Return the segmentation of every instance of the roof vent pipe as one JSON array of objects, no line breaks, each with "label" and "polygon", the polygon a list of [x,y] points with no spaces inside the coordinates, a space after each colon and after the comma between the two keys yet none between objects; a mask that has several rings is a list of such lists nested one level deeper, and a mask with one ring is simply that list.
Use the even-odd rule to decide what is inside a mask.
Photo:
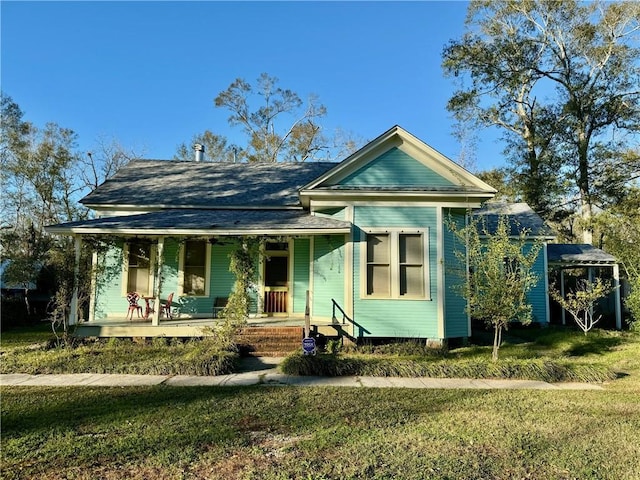
[{"label": "roof vent pipe", "polygon": [[205,149],[204,145],[197,143],[192,147],[195,151],[195,161],[200,163],[203,159]]}]

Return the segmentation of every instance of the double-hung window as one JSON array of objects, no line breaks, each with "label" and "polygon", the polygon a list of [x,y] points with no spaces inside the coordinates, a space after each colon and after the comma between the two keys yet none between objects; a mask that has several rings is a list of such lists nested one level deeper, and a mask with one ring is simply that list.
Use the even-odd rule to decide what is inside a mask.
[{"label": "double-hung window", "polygon": [[365,230],[362,260],[364,270],[363,275],[363,298],[392,298],[429,299],[428,242],[428,230],[424,229],[416,230],[400,229],[396,230]]},{"label": "double-hung window", "polygon": [[180,264],[181,279],[179,295],[198,296],[208,296],[209,292],[209,282],[210,246],[208,242],[204,240],[188,240],[183,245]]},{"label": "double-hung window", "polygon": [[125,263],[126,280],[124,294],[131,292],[137,292],[141,295],[147,295],[151,294],[153,282],[153,275],[151,270],[152,248],[150,242],[130,242],[125,245]]}]

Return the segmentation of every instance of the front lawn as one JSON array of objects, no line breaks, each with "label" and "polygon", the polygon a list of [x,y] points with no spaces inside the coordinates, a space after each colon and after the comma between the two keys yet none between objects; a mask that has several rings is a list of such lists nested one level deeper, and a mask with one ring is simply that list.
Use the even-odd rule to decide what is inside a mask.
[{"label": "front lawn", "polygon": [[[605,391],[478,390],[440,390],[273,387],[79,387],[67,388],[1,387],[1,477],[5,479],[174,479],[496,479],[595,479],[628,480],[640,478],[640,361],[640,344],[636,333],[596,331],[585,336],[559,329],[511,331],[501,353],[503,360],[549,359],[596,365],[615,371],[619,378],[605,385]],[[422,351],[421,345],[365,346],[347,354],[355,357],[396,359],[399,363],[427,358],[431,361],[480,362],[490,358],[490,348],[480,345],[457,348],[445,354]],[[24,355],[33,364],[45,352],[37,347],[48,341],[47,332],[31,332],[24,343],[7,331],[2,338],[2,369],[8,357]],[[122,341],[104,342],[122,367],[137,354],[126,349]],[[167,361],[181,346],[159,340],[139,348],[163,350],[155,360]],[[57,364],[56,368],[69,372],[71,364]]]},{"label": "front lawn", "polygon": [[[280,368],[286,373],[297,375],[420,376],[435,377],[498,378],[531,379],[553,382],[578,381],[640,386],[640,333],[595,330],[586,335],[574,329],[553,327],[543,329],[531,327],[511,329],[505,337],[498,362],[491,362],[491,348],[482,332],[466,346],[444,350],[428,349],[422,342],[412,341],[382,345],[364,345],[343,349],[336,354],[321,354],[315,357],[293,355],[284,361]],[[159,338],[141,343],[128,339],[83,340],[66,347],[58,347],[47,325],[3,332],[0,347],[0,373],[102,373],[216,375],[232,373],[238,354],[220,348],[215,338],[184,340]]]},{"label": "front lawn", "polygon": [[3,479],[172,479],[469,479],[565,479],[634,480],[640,478],[640,391],[608,391],[427,390],[342,388],[250,387],[175,387],[122,388],[92,387],[64,388],[2,387],[1,413],[2,437],[1,466]]}]

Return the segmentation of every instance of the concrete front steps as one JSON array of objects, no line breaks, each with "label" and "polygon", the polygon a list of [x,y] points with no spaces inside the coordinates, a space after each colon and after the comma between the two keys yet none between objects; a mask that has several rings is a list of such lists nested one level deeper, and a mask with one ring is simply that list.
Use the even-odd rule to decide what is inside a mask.
[{"label": "concrete front steps", "polygon": [[262,357],[283,357],[302,349],[303,327],[256,327],[243,327],[236,337],[236,342],[239,348],[241,354],[246,355]]}]

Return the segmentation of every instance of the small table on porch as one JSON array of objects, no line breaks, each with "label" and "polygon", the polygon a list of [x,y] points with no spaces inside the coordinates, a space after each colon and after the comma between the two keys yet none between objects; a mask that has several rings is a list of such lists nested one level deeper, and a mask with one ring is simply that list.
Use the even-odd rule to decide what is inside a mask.
[{"label": "small table on porch", "polygon": [[151,296],[143,296],[142,298],[144,299],[146,307],[145,309],[144,318],[148,319],[151,314],[155,312],[154,307],[154,305],[155,297]]}]

